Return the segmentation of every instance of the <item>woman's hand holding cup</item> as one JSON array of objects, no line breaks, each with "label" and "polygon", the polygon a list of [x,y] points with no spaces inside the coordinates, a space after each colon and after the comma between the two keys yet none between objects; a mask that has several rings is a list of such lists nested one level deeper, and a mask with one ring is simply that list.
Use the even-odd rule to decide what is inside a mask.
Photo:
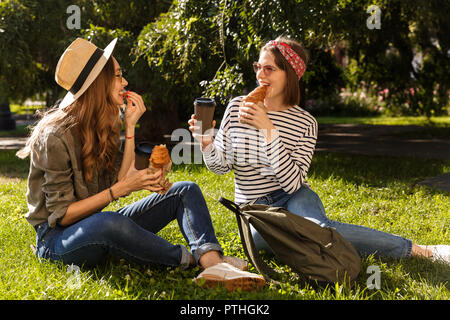
[{"label": "woman's hand holding cup", "polygon": [[213,137],[214,136],[206,134],[209,132],[213,132],[216,124],[215,120],[212,121],[212,127],[204,134],[201,133],[201,128],[195,114],[191,114],[191,118],[188,122],[189,126],[189,130],[190,130],[195,140],[196,139],[202,145],[202,149],[204,149],[210,144],[213,142]]}]

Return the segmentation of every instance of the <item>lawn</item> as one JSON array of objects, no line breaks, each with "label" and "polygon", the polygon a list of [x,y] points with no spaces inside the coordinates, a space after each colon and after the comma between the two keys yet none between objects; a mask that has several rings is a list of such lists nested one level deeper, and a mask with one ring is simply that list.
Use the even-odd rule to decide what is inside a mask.
[{"label": "lawn", "polygon": [[382,125],[414,125],[432,127],[443,127],[447,128],[450,127],[450,116],[446,116],[432,117],[428,118],[424,116],[405,116],[397,117],[383,116],[384,115],[376,117],[316,117],[319,124],[359,124]]},{"label": "lawn", "polygon": [[[362,258],[362,269],[355,286],[351,290],[340,286],[314,288],[298,281],[296,275],[276,259],[270,262],[285,273],[283,284],[270,284],[258,292],[239,292],[228,293],[223,289],[203,289],[191,281],[200,271],[197,267],[182,271],[177,268],[140,266],[112,257],[102,265],[91,269],[83,268],[70,272],[67,266],[38,261],[32,254],[29,246],[35,241],[35,232],[23,217],[27,210],[25,198],[28,161],[16,158],[13,151],[0,151],[0,282],[0,299],[156,299],[160,300],[177,299],[309,299],[319,300],[338,299],[435,299],[450,300],[450,266],[443,263],[416,258],[397,260],[370,256]],[[328,153],[318,153],[314,156],[309,175],[310,184],[322,199],[329,217],[336,220],[362,225],[407,237],[420,244],[450,244],[450,207],[449,194],[419,186],[418,181],[450,171],[450,161],[427,160],[404,158],[373,157]],[[233,173],[217,177],[201,165],[174,166],[170,176],[171,181],[194,180],[203,190],[211,214],[218,238],[226,254],[244,257],[233,214],[216,201],[221,196],[233,199]],[[160,232],[161,236],[174,243],[185,243],[175,221]],[[366,272],[369,265],[376,265],[381,271],[380,289],[368,289],[367,281],[371,274]],[[117,208],[131,203],[149,194],[143,191],[137,192],[110,205],[106,210]],[[256,270],[250,265],[251,272]]]}]

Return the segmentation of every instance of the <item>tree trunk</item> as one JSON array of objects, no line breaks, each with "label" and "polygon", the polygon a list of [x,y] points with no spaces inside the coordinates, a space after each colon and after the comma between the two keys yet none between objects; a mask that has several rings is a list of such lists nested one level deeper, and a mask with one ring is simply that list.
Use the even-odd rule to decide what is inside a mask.
[{"label": "tree trunk", "polygon": [[155,144],[167,143],[169,141],[163,135],[171,135],[175,129],[179,128],[180,122],[179,116],[175,105],[166,105],[158,104],[158,107],[152,106],[151,110],[148,110],[144,113],[139,121],[140,126],[136,133],[136,143],[146,141]]},{"label": "tree trunk", "polygon": [[10,105],[8,99],[5,97],[0,96],[0,131],[6,131],[15,130],[16,128],[16,123],[14,119],[13,120],[12,115],[10,111]]}]

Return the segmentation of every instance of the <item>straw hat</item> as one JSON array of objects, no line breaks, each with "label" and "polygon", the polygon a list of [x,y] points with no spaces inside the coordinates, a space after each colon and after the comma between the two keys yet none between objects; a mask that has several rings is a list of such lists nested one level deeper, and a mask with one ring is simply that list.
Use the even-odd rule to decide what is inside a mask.
[{"label": "straw hat", "polygon": [[62,55],[57,65],[55,75],[55,80],[60,86],[69,91],[61,102],[58,108],[64,108],[70,105],[84,93],[101,72],[107,61],[110,57],[118,39],[116,37],[104,50],[100,49],[89,41],[78,37],[65,51]]}]

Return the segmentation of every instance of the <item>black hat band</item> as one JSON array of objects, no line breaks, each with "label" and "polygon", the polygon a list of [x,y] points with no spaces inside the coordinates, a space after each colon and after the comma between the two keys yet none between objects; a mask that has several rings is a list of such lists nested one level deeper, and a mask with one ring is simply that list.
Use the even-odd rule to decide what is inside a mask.
[{"label": "black hat band", "polygon": [[74,95],[80,90],[88,76],[104,52],[102,49],[97,48],[91,56],[83,69],[72,86],[69,91]]}]

